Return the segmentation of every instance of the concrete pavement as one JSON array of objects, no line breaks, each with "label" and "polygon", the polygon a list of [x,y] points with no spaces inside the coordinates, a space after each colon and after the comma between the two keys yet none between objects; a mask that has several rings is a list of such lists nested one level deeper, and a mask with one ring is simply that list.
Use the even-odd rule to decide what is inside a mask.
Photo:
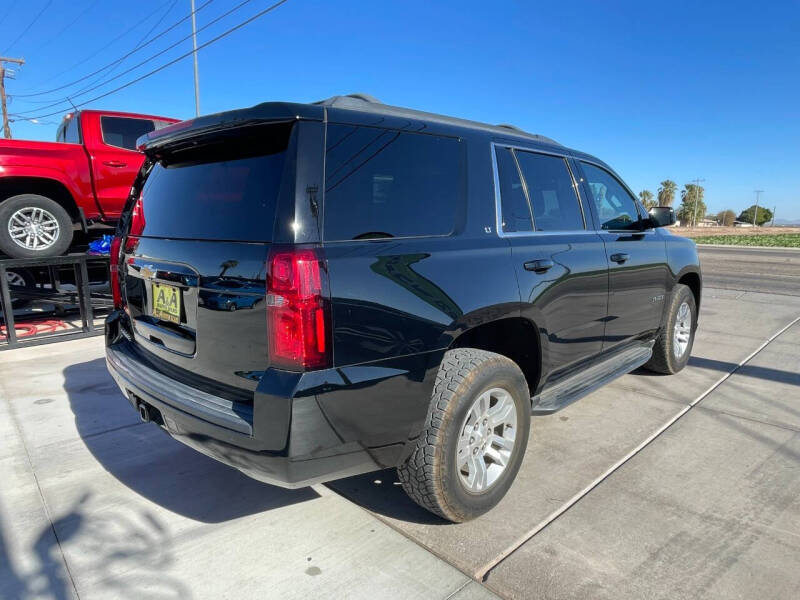
[{"label": "concrete pavement", "polygon": [[[800,315],[800,298],[724,290],[708,289],[704,297],[699,330],[689,366],[676,376],[657,376],[641,370],[620,379],[552,416],[534,418],[526,459],[513,487],[497,508],[474,522],[459,525],[447,524],[428,515],[405,498],[390,471],[381,474],[382,485],[373,485],[374,476],[363,476],[332,483],[331,487],[366,507],[419,543],[476,578],[487,575],[487,586],[509,597],[529,597],[539,587],[505,585],[508,573],[492,567],[499,557],[514,555],[527,541],[526,534],[536,531],[552,515],[650,436],[735,368],[770,337]],[[758,373],[758,392],[741,399],[750,406],[758,404],[762,394],[786,393],[786,403],[800,405],[797,384],[776,381],[800,377],[798,365],[783,365],[774,354],[759,354],[746,364],[743,372]],[[758,366],[766,355],[776,366],[759,371]],[[740,381],[730,378],[717,389],[720,394]],[[800,324],[784,335],[796,335]],[[795,557],[800,568],[800,551]],[[588,495],[579,504],[589,501]]]},{"label": "concrete pavement", "polygon": [[179,444],[154,427],[140,423],[105,371],[102,337],[0,354],[0,565],[0,598],[309,598],[433,598],[465,600],[495,597],[491,592],[353,504],[324,487],[289,491],[256,482]]},{"label": "concrete pavement", "polygon": [[800,322],[764,344],[800,315],[800,297],[733,290],[705,289],[698,336],[689,367],[675,377],[654,376],[641,371],[622,378],[554,415],[534,419],[530,445],[519,476],[505,500],[493,511],[469,524],[447,524],[414,505],[402,492],[391,469],[309,489],[289,491],[258,483],[175,442],[151,425],[141,425],[104,370],[101,337],[0,353],[0,598],[216,598],[220,597],[485,598],[493,591],[508,598],[753,597],[795,598],[800,586]]}]

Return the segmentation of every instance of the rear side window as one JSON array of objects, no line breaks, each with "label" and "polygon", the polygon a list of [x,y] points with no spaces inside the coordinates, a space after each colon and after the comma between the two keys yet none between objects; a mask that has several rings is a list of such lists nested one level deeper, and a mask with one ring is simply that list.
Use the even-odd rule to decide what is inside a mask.
[{"label": "rear side window", "polygon": [[289,133],[286,127],[273,126],[269,131],[262,131],[248,140],[238,137],[234,140],[225,140],[216,145],[205,145],[168,157],[167,162],[156,163],[149,175],[142,190],[142,200],[145,225],[142,235],[152,237],[266,242],[271,241],[274,227],[275,213],[282,180],[293,175],[283,173],[289,167],[286,154]]},{"label": "rear side window", "polygon": [[148,119],[142,119],[122,117],[101,116],[101,125],[103,140],[106,144],[130,150],[136,150],[136,142],[139,137],[148,133],[156,129],[155,121]]},{"label": "rear side window", "polygon": [[514,156],[509,148],[498,147],[496,150],[497,172],[501,201],[502,231],[506,233],[521,232],[529,232],[533,230],[531,214],[529,205]]},{"label": "rear side window", "polygon": [[327,129],[324,219],[324,236],[329,241],[447,235],[454,230],[457,209],[463,196],[461,143],[456,139],[370,127],[330,124]]},{"label": "rear side window", "polygon": [[588,163],[581,162],[602,229],[607,230],[623,230],[637,227],[639,217],[635,200],[615,177],[603,169]]},{"label": "rear side window", "polygon": [[584,221],[578,198],[566,160],[561,157],[516,150],[515,152],[525,183],[534,218],[535,231],[572,231],[585,229]]},{"label": "rear side window", "polygon": [[63,140],[58,140],[66,143],[79,144],[81,143],[79,129],[79,117],[75,114],[72,118],[66,119],[63,125]]}]

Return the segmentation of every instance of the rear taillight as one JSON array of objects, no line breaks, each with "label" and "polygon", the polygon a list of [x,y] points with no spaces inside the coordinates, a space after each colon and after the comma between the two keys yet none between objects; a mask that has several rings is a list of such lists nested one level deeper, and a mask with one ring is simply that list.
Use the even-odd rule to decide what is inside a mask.
[{"label": "rear taillight", "polygon": [[140,236],[144,230],[146,222],[145,219],[143,205],[143,195],[140,195],[133,207],[131,215],[130,227],[128,234],[131,236]]},{"label": "rear taillight", "polygon": [[119,276],[119,268],[121,249],[121,237],[115,236],[112,241],[110,247],[110,282],[114,307],[116,309],[121,309],[123,306]]},{"label": "rear taillight", "polygon": [[145,219],[143,209],[143,197],[141,193],[133,207],[130,218],[130,223],[127,236],[116,235],[112,241],[110,249],[110,279],[112,295],[115,309],[121,309],[124,305],[121,292],[120,273],[119,269],[120,265],[122,250],[122,240],[125,239],[124,252],[132,252],[135,248],[138,242],[137,236],[141,235],[144,230],[145,224]]},{"label": "rear taillight", "polygon": [[267,311],[270,359],[273,366],[290,370],[305,370],[325,368],[330,365],[329,335],[330,321],[326,274],[323,269],[323,258],[320,250],[304,248],[272,248],[268,260],[267,291]]}]

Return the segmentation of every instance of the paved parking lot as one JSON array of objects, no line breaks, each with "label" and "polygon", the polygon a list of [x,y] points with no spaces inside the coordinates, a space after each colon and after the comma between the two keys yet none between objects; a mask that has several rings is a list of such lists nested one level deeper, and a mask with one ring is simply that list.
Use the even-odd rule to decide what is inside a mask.
[{"label": "paved parking lot", "polygon": [[800,294],[791,285],[777,294],[749,291],[706,288],[700,328],[689,367],[673,378],[632,373],[556,414],[534,419],[530,447],[515,485],[498,508],[473,523],[450,525],[417,508],[402,492],[392,471],[373,473],[310,489],[287,491],[256,482],[185,447],[138,420],[105,371],[101,338],[0,353],[0,597],[161,598],[251,597],[454,598],[596,598],[799,597],[800,588]]}]

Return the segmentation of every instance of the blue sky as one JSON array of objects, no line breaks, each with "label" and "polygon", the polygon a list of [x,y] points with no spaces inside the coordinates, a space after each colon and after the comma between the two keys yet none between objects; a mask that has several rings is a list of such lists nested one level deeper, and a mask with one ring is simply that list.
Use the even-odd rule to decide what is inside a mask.
[{"label": "blue sky", "polygon": [[[202,113],[251,105],[266,100],[312,101],[336,94],[359,91],[372,94],[384,102],[493,123],[509,122],[594,154],[609,162],[636,192],[645,188],[655,192],[661,179],[671,178],[681,186],[698,176],[704,178],[709,211],[731,208],[738,211],[754,203],[754,189],[763,189],[762,204],[777,208],[777,218],[800,218],[800,2],[598,2],[354,1],[289,0],[285,5],[199,53]],[[11,99],[10,111],[36,116],[42,100],[58,101],[87,83],[33,98],[13,98],[17,94],[45,91],[86,75],[125,54],[163,17],[152,36],[189,13],[189,0],[141,0],[135,4],[100,0],[4,0],[0,2],[1,52],[26,58],[26,64],[6,86]],[[88,106],[189,118],[195,113],[191,59],[186,59],[156,75]],[[199,34],[200,44],[271,4],[270,0],[252,0],[243,8]],[[114,76],[191,32],[188,21],[116,67]],[[20,120],[12,124],[15,138],[52,139],[60,116],[50,116],[37,125]],[[72,99],[77,103],[126,82],[190,49],[190,41],[94,92]],[[214,0],[197,15],[199,28],[241,0]],[[133,26],[133,30],[91,59],[75,66]],[[42,16],[19,41],[8,47],[43,8]]]}]

